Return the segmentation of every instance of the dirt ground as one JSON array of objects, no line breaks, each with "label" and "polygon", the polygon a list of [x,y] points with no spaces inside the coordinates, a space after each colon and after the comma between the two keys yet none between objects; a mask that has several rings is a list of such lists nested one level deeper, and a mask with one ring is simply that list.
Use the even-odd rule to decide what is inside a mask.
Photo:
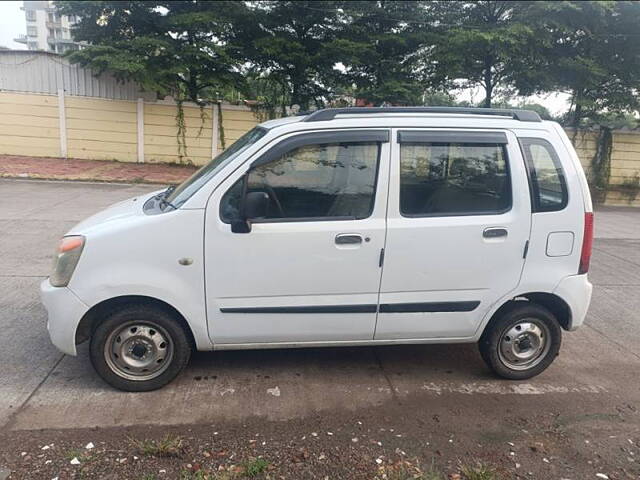
[{"label": "dirt ground", "polygon": [[[580,405],[568,404],[562,395],[545,395],[543,409],[524,408],[527,401],[521,397],[513,397],[505,409],[505,401],[490,396],[457,396],[454,400],[446,395],[431,400],[415,395],[364,411],[337,411],[330,414],[277,422],[252,417],[244,421],[206,425],[163,427],[136,426],[104,429],[17,431],[0,434],[0,464],[11,471],[11,479],[62,479],[83,478],[114,479],[200,479],[261,478],[284,479],[477,479],[640,479],[640,414],[633,405],[613,404],[606,409],[584,396]],[[495,415],[495,408],[504,408],[503,415]]]}]

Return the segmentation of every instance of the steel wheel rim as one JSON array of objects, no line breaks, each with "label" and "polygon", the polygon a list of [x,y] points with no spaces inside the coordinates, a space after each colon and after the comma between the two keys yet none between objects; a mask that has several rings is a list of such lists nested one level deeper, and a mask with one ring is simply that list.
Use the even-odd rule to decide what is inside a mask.
[{"label": "steel wheel rim", "polygon": [[498,354],[501,362],[510,369],[518,371],[526,370],[535,367],[544,359],[550,348],[550,331],[545,324],[534,318],[527,318],[520,321],[504,331],[500,338],[498,348]]},{"label": "steel wheel rim", "polygon": [[161,375],[170,366],[174,351],[173,343],[170,336],[164,328],[154,322],[134,320],[126,323],[115,329],[108,337],[104,347],[104,359],[111,370],[119,376],[128,380],[145,381],[153,379]]}]

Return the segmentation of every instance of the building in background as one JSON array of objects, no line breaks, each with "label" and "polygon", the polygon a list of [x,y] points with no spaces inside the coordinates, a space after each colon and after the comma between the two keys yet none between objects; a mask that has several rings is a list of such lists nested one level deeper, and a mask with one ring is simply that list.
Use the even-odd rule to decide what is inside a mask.
[{"label": "building in background", "polygon": [[25,13],[26,29],[26,35],[22,34],[14,41],[27,45],[28,50],[35,50],[59,53],[64,53],[70,50],[76,50],[83,47],[81,42],[74,42],[71,33],[71,27],[76,22],[76,18],[72,16],[60,15],[56,10],[51,1],[24,1],[22,9]]}]

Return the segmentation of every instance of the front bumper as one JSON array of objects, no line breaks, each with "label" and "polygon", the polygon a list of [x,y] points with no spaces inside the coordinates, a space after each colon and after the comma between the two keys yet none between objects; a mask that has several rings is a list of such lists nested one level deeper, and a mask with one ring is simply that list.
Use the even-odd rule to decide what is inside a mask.
[{"label": "front bumper", "polygon": [[47,328],[52,342],[60,351],[66,354],[76,356],[76,351],[75,337],[78,325],[84,315],[90,308],[85,304],[67,287],[53,287],[47,278],[41,283],[40,288],[41,300],[47,310],[48,316]]},{"label": "front bumper", "polygon": [[568,330],[573,331],[583,324],[591,300],[593,285],[588,281],[587,274],[582,275],[574,275],[566,277],[558,284],[553,293],[566,301],[570,308],[571,312],[571,321]]}]

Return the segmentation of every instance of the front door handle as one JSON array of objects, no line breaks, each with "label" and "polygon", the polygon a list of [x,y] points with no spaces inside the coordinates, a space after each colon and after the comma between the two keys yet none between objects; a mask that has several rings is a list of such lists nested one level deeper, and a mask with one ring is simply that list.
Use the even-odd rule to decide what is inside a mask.
[{"label": "front door handle", "polygon": [[494,238],[505,237],[509,234],[508,233],[507,229],[499,227],[497,228],[486,228],[483,232],[483,237],[486,238]]},{"label": "front door handle", "polygon": [[338,234],[335,238],[335,245],[350,245],[361,244],[363,241],[363,237],[358,234]]}]

